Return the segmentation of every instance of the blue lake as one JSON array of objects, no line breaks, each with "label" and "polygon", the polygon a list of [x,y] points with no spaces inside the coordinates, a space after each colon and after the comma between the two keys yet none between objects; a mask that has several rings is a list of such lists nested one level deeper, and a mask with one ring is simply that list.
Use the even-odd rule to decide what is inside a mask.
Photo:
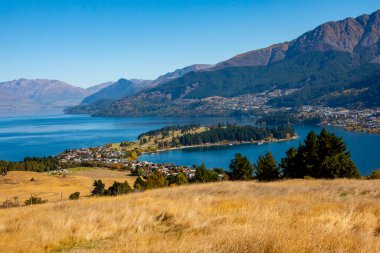
[{"label": "blue lake", "polygon": [[[150,117],[108,118],[95,118],[83,115],[57,115],[53,116],[17,117],[6,117],[0,118],[0,159],[17,161],[26,156],[37,156],[56,155],[67,149],[88,147],[127,140],[135,140],[139,133],[169,125],[197,123],[202,124],[216,124],[220,122],[224,123],[253,124],[253,120],[233,118],[184,118]],[[278,143],[271,143],[260,145],[251,144],[228,146],[220,146],[184,149],[143,155],[139,159],[155,162],[170,162],[180,165],[189,165],[205,163],[207,167],[219,167],[227,169],[229,162],[235,153],[239,152],[249,157],[252,162],[256,161],[257,157],[268,151],[272,152],[278,161],[285,155],[285,151],[292,146],[297,146],[310,130],[320,131],[322,127],[314,126],[296,126],[296,131],[299,135],[300,139]],[[352,155],[353,160],[358,166],[362,174],[369,174],[373,169],[380,168],[380,135],[347,132],[340,128],[332,127],[326,128],[344,138]]]}]

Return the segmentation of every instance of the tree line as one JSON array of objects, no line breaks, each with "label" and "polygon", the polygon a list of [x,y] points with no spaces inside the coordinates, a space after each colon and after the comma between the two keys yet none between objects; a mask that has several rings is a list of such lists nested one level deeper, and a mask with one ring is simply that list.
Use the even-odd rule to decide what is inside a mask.
[{"label": "tree line", "polygon": [[264,140],[269,138],[282,139],[289,138],[295,135],[295,131],[293,127],[288,125],[285,125],[273,127],[264,127],[246,126],[228,125],[225,127],[220,125],[204,132],[192,134],[186,134],[178,138],[179,143],[185,146],[192,145],[198,145],[208,143],[217,143],[225,141],[235,142],[254,141]]}]

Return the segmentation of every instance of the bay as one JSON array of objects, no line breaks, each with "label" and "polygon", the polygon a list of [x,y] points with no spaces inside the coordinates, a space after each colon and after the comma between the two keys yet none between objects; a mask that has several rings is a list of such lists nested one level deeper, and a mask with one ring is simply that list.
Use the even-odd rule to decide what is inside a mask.
[{"label": "bay", "polygon": [[[26,156],[37,156],[56,155],[67,149],[88,147],[129,140],[135,140],[140,133],[169,125],[184,124],[213,124],[222,123],[253,124],[254,120],[245,118],[185,118],[151,117],[105,118],[96,118],[85,115],[54,115],[50,116],[20,117],[0,117],[0,159],[15,161],[22,159]],[[258,156],[268,151],[273,153],[277,161],[284,157],[286,150],[302,141],[310,130],[318,132],[323,128],[317,126],[296,126],[296,131],[299,136],[297,140],[275,143],[234,145],[192,148],[141,155],[140,160],[150,161],[160,163],[172,163],[180,165],[191,165],[204,163],[208,168],[217,167],[228,169],[229,162],[235,153],[239,152],[248,157],[252,162],[256,161]],[[378,148],[380,141],[380,135],[361,133],[347,132],[337,127],[327,127],[327,129],[344,138],[352,155],[354,161],[362,174],[367,175],[373,170],[380,167],[380,152]]]}]

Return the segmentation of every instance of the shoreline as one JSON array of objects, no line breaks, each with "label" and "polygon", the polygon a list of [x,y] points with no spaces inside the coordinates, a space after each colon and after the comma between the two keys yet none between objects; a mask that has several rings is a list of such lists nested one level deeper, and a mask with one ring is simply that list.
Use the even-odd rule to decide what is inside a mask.
[{"label": "shoreline", "polygon": [[170,151],[186,149],[203,147],[224,146],[230,146],[248,144],[255,144],[259,145],[269,143],[273,143],[289,141],[299,138],[298,134],[295,135],[289,138],[277,139],[270,140],[250,141],[245,141],[221,143],[222,142],[214,143],[210,143],[195,145],[187,146],[175,147],[167,149],[164,149],[158,150],[154,152],[143,152],[140,154],[153,154],[161,152],[166,152]]}]

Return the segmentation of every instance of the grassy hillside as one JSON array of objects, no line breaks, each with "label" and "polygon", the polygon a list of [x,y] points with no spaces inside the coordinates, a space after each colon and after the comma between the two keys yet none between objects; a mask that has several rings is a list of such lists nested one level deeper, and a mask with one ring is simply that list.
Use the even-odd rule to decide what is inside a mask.
[{"label": "grassy hillside", "polygon": [[77,201],[67,201],[36,206],[0,210],[0,248],[5,252],[186,252],[380,252],[380,180],[367,181],[361,180],[336,180],[332,181],[312,180],[294,180],[272,183],[240,182],[228,182],[194,185],[156,190],[116,197],[107,197],[84,199]]},{"label": "grassy hillside", "polygon": [[16,196],[18,201],[22,203],[32,195],[51,201],[57,201],[61,199],[61,192],[63,199],[68,199],[70,194],[77,191],[81,193],[82,196],[89,195],[92,189],[92,185],[95,179],[101,179],[106,185],[106,187],[110,186],[115,181],[122,181],[127,180],[130,185],[132,185],[137,177],[128,176],[129,171],[122,171],[94,168],[74,168],[69,175],[51,175],[47,173],[43,173],[24,171],[11,171],[5,176],[0,176],[0,203],[4,202],[6,198],[13,201]]}]

